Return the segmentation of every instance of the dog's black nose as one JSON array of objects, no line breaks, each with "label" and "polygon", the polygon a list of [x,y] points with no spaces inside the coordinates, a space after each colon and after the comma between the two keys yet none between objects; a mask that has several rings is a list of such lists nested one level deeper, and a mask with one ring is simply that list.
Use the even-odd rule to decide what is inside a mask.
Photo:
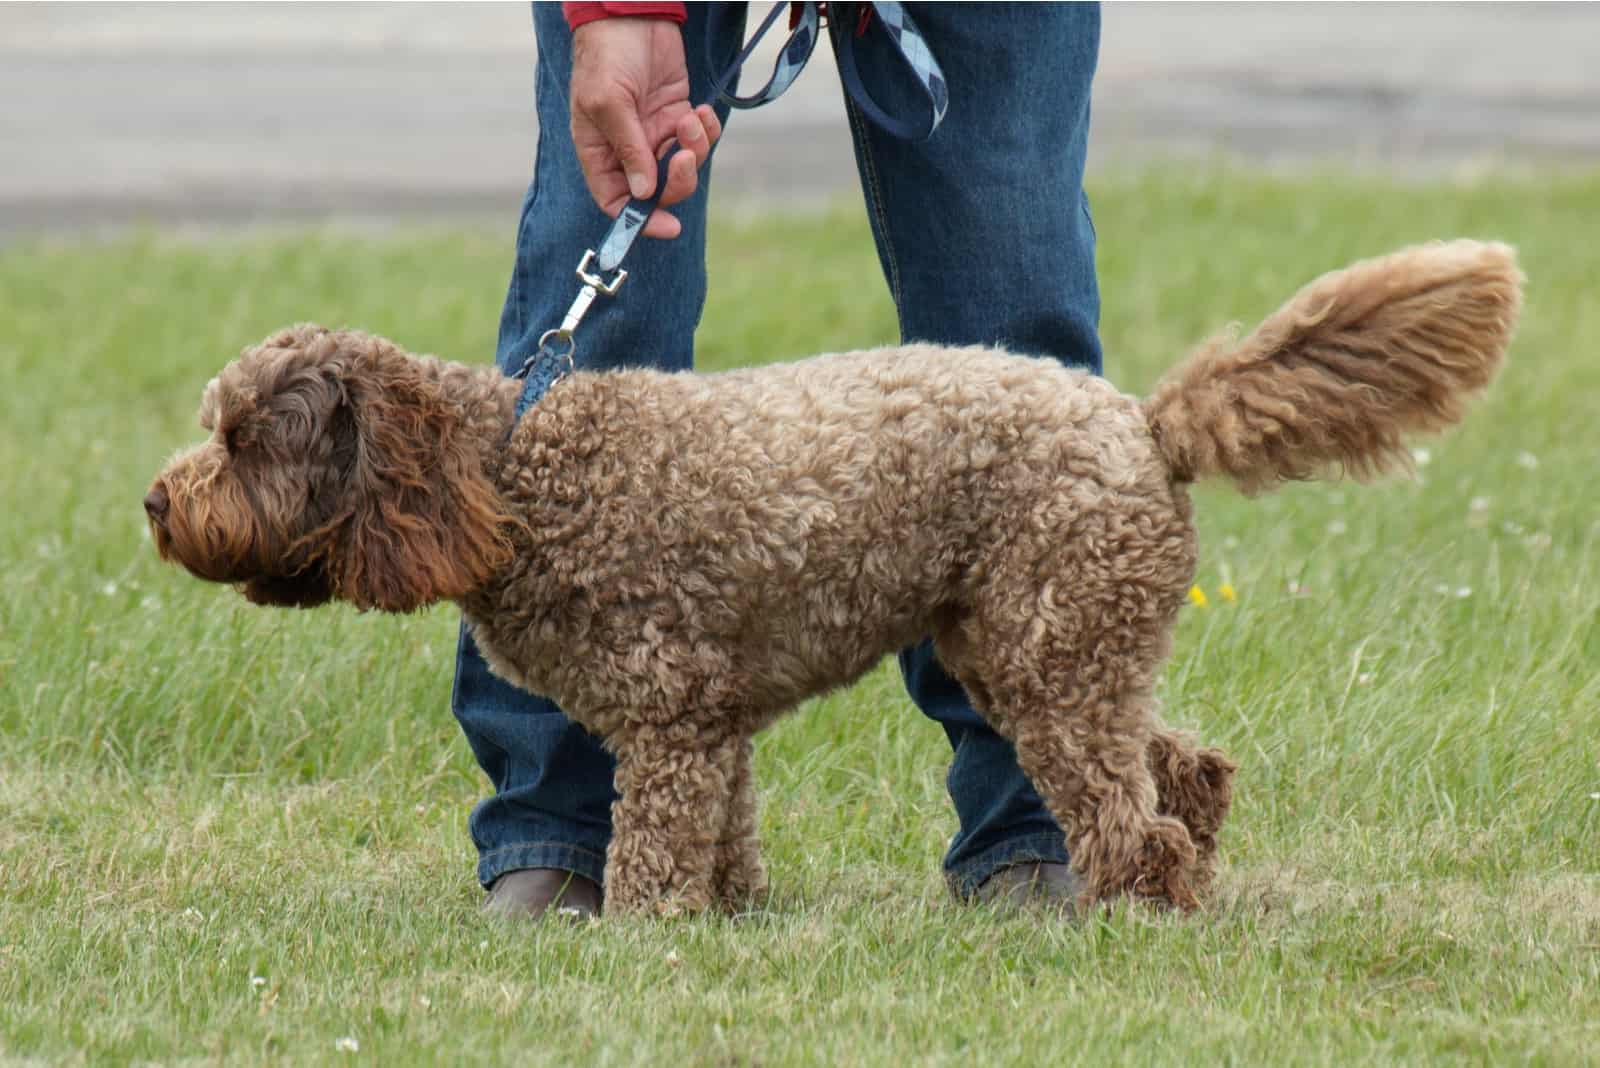
[{"label": "dog's black nose", "polygon": [[151,519],[160,522],[164,519],[168,511],[170,502],[164,485],[157,483],[147,494],[144,499],[144,508]]}]

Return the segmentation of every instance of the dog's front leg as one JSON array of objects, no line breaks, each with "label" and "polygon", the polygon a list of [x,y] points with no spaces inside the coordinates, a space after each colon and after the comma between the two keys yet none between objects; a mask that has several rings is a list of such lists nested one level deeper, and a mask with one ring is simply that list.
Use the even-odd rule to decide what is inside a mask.
[{"label": "dog's front leg", "polygon": [[768,885],[766,873],[760,857],[760,848],[757,833],[755,799],[751,767],[753,746],[750,738],[742,738],[736,745],[724,829],[717,847],[714,871],[714,893],[719,904],[732,913],[759,902],[767,893]]},{"label": "dog's front leg", "polygon": [[712,904],[718,840],[725,826],[739,740],[707,733],[692,723],[680,723],[664,726],[638,726],[613,741],[618,750],[617,789],[620,795],[612,808],[613,836],[607,853],[605,907],[611,914],[646,913],[661,915],[703,911]]}]

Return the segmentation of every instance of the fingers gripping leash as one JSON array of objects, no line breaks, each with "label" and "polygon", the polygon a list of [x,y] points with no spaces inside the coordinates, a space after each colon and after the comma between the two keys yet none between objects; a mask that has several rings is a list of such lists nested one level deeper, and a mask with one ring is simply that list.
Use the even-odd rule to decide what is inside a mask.
[{"label": "fingers gripping leash", "polygon": [[[576,367],[576,331],[598,296],[613,297],[629,274],[619,266],[639,236],[667,185],[669,164],[681,147],[673,140],[659,160],[655,191],[650,197],[630,199],[609,228],[598,249],[587,249],[575,272],[582,285],[559,326],[541,334],[538,348],[512,376],[524,381],[516,412],[518,419],[559,379]],[[943,74],[911,18],[899,3],[877,3],[861,7],[876,12],[882,25],[923,88],[930,106],[927,121],[919,127],[899,121],[877,106],[854,73],[850,36],[844,37],[841,57],[847,90],[871,119],[894,135],[915,140],[930,137],[944,115],[948,94]],[[801,3],[789,37],[780,52],[773,75],[762,89],[748,97],[735,96],[732,91],[744,62],[790,4],[785,0],[776,4],[712,89],[712,98],[737,108],[754,108],[777,98],[795,79],[808,60],[818,40],[822,16],[817,2]],[[707,17],[707,48],[716,38],[714,19]]]}]

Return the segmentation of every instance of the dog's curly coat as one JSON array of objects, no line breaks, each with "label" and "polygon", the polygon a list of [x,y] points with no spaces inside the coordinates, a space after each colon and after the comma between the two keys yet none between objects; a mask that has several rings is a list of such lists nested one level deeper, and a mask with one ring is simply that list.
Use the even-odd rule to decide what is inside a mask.
[{"label": "dog's curly coat", "polygon": [[1197,563],[1187,481],[1224,474],[1249,493],[1337,466],[1362,477],[1407,464],[1401,433],[1445,428],[1499,368],[1520,304],[1520,275],[1506,246],[1455,241],[1371,260],[1314,281],[1241,343],[1212,342],[1169,376],[1143,404],[1084,373],[990,349],[911,345],[715,375],[625,371],[567,376],[513,427],[517,383],[492,370],[412,357],[380,338],[301,325],[248,350],[206,387],[200,417],[211,439],[170,462],[145,500],[158,550],[202,578],[236,584],[256,603],[312,606],[336,597],[363,607],[403,612],[445,598],[459,602],[493,670],[527,690],[549,695],[617,754],[619,793],[605,879],[609,911],[732,906],[764,891],[750,777],[751,736],[803,698],[854,680],[886,654],[931,634],[940,657],[995,728],[1015,742],[1020,763],[1064,829],[1089,902],[1125,893],[1191,908],[1210,874],[1235,765],[1160,724],[1151,692]]}]

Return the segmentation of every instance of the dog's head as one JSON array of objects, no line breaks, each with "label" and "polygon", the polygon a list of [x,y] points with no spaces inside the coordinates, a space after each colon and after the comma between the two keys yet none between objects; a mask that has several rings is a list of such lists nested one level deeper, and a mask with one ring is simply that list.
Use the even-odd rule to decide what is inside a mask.
[{"label": "dog's head", "polygon": [[444,394],[437,369],[375,336],[305,325],[278,332],[231,363],[205,387],[198,418],[209,440],[177,455],[158,476],[143,502],[161,558],[176,561],[201,579],[236,584],[249,600],[262,604],[312,606],[336,597],[366,608],[401,611],[470,592],[508,560],[507,520],[482,469],[482,455],[466,430],[462,406]]}]

